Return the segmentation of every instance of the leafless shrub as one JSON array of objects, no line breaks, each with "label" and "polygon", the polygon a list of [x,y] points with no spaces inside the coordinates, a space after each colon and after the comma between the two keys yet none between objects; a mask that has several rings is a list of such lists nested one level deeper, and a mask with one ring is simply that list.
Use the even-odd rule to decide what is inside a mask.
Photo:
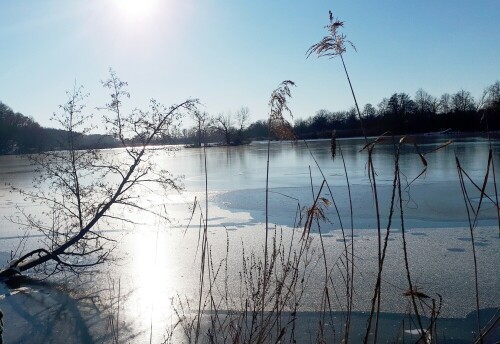
[{"label": "leafless shrub", "polygon": [[182,189],[181,181],[155,164],[154,156],[170,149],[166,147],[148,147],[156,139],[166,136],[181,116],[195,109],[198,101],[190,99],[168,108],[151,99],[149,111],[135,110],[126,116],[122,111],[122,101],[130,96],[126,90],[127,84],[119,79],[114,72],[110,70],[110,78],[103,83],[104,87],[111,91],[111,101],[102,108],[106,113],[104,120],[108,135],[114,137],[122,146],[123,154],[106,155],[98,149],[81,149],[79,139],[94,128],[87,124],[91,116],[84,113],[86,95],[79,86],[68,93],[68,101],[61,108],[61,112],[52,118],[64,128],[67,140],[62,144],[67,150],[47,152],[29,156],[31,163],[36,166],[40,174],[34,181],[34,188],[30,190],[13,189],[23,194],[32,204],[46,205],[47,209],[39,218],[22,210],[18,223],[31,231],[37,231],[44,235],[41,247],[25,253],[20,253],[0,273],[0,277],[7,277],[32,269],[47,275],[63,271],[78,273],[109,260],[115,241],[102,230],[102,224],[106,224],[108,229],[121,222],[134,223],[134,219],[126,215],[132,210],[142,211],[168,219],[140,200],[140,195],[146,191],[163,194],[171,190],[177,192]]}]

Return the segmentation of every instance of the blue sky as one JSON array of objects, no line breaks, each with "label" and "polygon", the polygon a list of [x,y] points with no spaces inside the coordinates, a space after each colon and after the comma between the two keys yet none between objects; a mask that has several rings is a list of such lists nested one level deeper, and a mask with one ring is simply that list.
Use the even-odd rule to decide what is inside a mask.
[{"label": "blue sky", "polygon": [[461,1],[339,0],[252,0],[0,0],[0,100],[17,111],[31,116],[44,126],[51,126],[50,116],[65,99],[65,91],[72,88],[75,82],[91,94],[86,103],[90,112],[107,101],[107,93],[100,85],[100,81],[106,79],[110,66],[130,85],[130,107],[145,107],[151,97],[167,105],[192,97],[201,99],[204,110],[213,115],[236,111],[242,106],[249,106],[252,121],[266,117],[269,94],[282,80],[289,79],[297,83],[290,106],[296,118],[305,118],[324,108],[331,110],[348,110],[353,104],[340,61],[305,56],[307,48],[321,39],[326,33],[323,27],[328,23],[328,9],[345,22],[344,32],[356,46],[358,52],[348,51],[345,60],[361,106],[367,103],[376,103],[395,92],[405,92],[413,96],[419,87],[436,96],[464,88],[478,98],[485,87],[500,79],[500,30],[499,26],[500,0]]}]

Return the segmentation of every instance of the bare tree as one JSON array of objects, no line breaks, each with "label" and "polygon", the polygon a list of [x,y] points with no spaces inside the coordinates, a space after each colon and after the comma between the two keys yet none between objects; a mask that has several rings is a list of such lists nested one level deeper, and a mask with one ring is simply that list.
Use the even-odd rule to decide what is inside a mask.
[{"label": "bare tree", "polygon": [[489,86],[485,91],[485,105],[487,108],[494,109],[500,109],[500,81],[496,81],[496,82]]},{"label": "bare tree", "polygon": [[219,114],[218,116],[213,119],[213,129],[214,129],[224,135],[226,145],[230,145],[231,143],[231,136],[232,132],[234,129],[232,125],[232,123],[231,114],[223,115],[224,114]]},{"label": "bare tree", "polygon": [[437,105],[437,101],[436,98],[429,94],[424,90],[421,88],[416,91],[415,99],[416,111],[421,114],[426,114],[435,113]]},{"label": "bare tree", "polygon": [[239,144],[243,143],[244,139],[243,134],[249,118],[249,108],[245,106],[244,106],[239,109],[236,114],[237,128],[237,143]]},{"label": "bare tree", "polygon": [[148,147],[155,139],[166,136],[174,128],[179,118],[187,112],[194,111],[198,101],[190,99],[167,108],[152,99],[148,111],[135,110],[126,116],[122,111],[122,101],[130,96],[126,89],[127,84],[119,79],[114,72],[110,70],[110,77],[102,85],[111,92],[111,101],[100,110],[105,111],[104,120],[106,129],[124,148],[113,154],[106,154],[96,149],[80,150],[79,139],[93,128],[85,126],[90,116],[84,114],[84,95],[81,88],[76,87],[68,95],[68,100],[61,108],[61,114],[54,114],[54,119],[65,129],[68,151],[55,151],[29,156],[30,161],[39,169],[40,175],[35,181],[33,190],[17,190],[33,203],[45,205],[47,209],[39,218],[22,209],[17,222],[29,230],[40,232],[43,236],[40,247],[25,253],[20,252],[10,264],[0,271],[0,277],[8,277],[32,269],[45,274],[51,274],[66,270],[77,272],[108,260],[114,243],[101,228],[104,222],[107,229],[121,221],[134,222],[133,218],[127,217],[131,209],[160,215],[138,197],[145,191],[156,192],[182,189],[182,184],[167,171],[158,168],[153,157],[166,149]]},{"label": "bare tree", "polygon": [[249,108],[245,106],[244,106],[240,108],[236,114],[236,118],[239,132],[240,131],[243,131],[245,128],[250,115],[249,114]]},{"label": "bare tree", "polygon": [[453,111],[458,112],[463,112],[461,113],[475,111],[476,109],[476,104],[474,99],[470,92],[465,90],[461,89],[451,97],[451,102],[453,109]]},{"label": "bare tree", "polygon": [[368,118],[372,118],[376,116],[377,112],[375,108],[371,103],[367,103],[363,109],[363,113],[364,117]]},{"label": "bare tree", "polygon": [[439,102],[439,108],[438,106],[439,112],[439,113],[444,114],[451,112],[452,106],[451,99],[451,95],[448,93],[443,93],[445,94],[441,95]]},{"label": "bare tree", "polygon": [[207,126],[208,126],[210,121],[209,116],[207,112],[201,112],[197,110],[192,112],[192,118],[195,120],[196,124],[197,135],[198,141],[196,146],[201,147],[203,138],[204,138],[206,132]]}]

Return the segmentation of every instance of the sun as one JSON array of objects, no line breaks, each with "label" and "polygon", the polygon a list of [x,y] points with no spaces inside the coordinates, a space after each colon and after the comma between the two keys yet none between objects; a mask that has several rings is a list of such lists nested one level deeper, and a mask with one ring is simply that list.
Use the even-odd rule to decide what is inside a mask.
[{"label": "sun", "polygon": [[123,16],[131,20],[141,20],[146,18],[150,16],[155,10],[158,4],[158,0],[113,0],[118,12]]}]

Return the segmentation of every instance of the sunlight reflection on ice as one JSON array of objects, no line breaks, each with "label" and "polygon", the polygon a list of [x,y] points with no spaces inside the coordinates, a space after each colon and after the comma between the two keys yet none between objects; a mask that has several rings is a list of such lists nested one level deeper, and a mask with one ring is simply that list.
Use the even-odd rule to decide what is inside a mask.
[{"label": "sunlight reflection on ice", "polygon": [[171,301],[180,285],[179,276],[175,272],[173,258],[176,250],[160,231],[151,230],[143,231],[139,234],[133,235],[133,239],[128,242],[128,251],[130,262],[127,285],[125,290],[131,291],[125,310],[127,320],[137,323],[135,328],[146,329],[155,337],[163,335],[167,319],[172,317]]}]

